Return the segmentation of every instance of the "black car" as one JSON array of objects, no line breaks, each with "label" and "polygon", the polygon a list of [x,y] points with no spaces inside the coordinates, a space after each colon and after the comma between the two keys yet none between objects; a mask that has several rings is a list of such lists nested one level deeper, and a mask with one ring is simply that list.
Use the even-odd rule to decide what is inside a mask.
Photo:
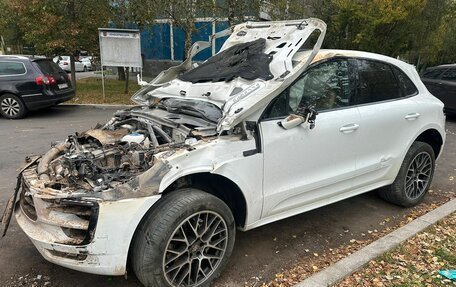
[{"label": "black car", "polygon": [[0,57],[0,114],[4,117],[12,119],[22,118],[26,115],[28,111],[48,107],[67,101],[74,97],[75,93],[68,75],[56,64],[51,59],[20,56],[14,56],[6,55]]},{"label": "black car", "polygon": [[445,112],[447,113],[456,114],[456,64],[451,64],[449,65],[443,65],[435,67],[428,68],[422,76],[422,80],[423,82],[431,93],[442,101],[445,105]]}]

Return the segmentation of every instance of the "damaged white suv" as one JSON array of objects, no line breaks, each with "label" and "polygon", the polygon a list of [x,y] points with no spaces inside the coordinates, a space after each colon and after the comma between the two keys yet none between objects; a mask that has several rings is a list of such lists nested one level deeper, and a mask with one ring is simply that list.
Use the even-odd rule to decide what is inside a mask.
[{"label": "damaged white suv", "polygon": [[236,228],[244,231],[378,188],[382,197],[398,205],[413,206],[423,198],[432,180],[436,158],[441,152],[445,138],[443,104],[426,90],[413,66],[398,60],[380,55],[356,51],[320,50],[327,26],[317,18],[295,21],[246,23],[235,26],[233,30],[217,33],[211,40],[230,34],[219,53],[199,66],[191,62],[191,57],[212,43],[196,42],[187,59],[180,65],[163,72],[132,98],[141,106],[117,112],[109,122],[87,131],[69,136],[65,141],[56,144],[43,156],[29,157],[18,178],[17,188],[1,221],[7,226],[12,214],[39,251],[49,261],[73,269],[96,274],[124,275],[128,261],[140,281],[147,286],[207,286],[218,276],[232,253]]}]

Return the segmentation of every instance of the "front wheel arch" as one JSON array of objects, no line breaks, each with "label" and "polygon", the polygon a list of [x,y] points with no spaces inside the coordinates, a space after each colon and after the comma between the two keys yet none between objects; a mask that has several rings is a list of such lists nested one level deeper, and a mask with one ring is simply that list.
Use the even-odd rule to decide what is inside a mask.
[{"label": "front wheel arch", "polygon": [[213,195],[219,198],[226,203],[231,210],[235,219],[237,226],[242,228],[246,224],[248,208],[246,199],[240,187],[232,180],[224,176],[207,172],[203,172],[199,173],[195,173],[184,176],[177,179],[166,188],[162,193],[163,197],[180,188],[196,188]]},{"label": "front wheel arch", "polygon": [[218,198],[210,194],[200,190],[192,188],[181,188],[163,197],[153,205],[145,215],[137,227],[131,242],[128,259],[128,264],[135,273],[140,281],[146,286],[171,286],[166,282],[167,278],[161,270],[165,270],[164,259],[169,241],[174,235],[173,229],[181,224],[181,219],[186,218],[190,214],[194,214],[198,213],[199,209],[208,210],[213,210],[222,216],[226,222],[227,232],[226,236],[228,241],[220,263],[214,268],[214,272],[209,274],[210,279],[197,286],[207,286],[213,279],[217,278],[231,255],[234,244],[236,228],[233,216],[228,206]]}]

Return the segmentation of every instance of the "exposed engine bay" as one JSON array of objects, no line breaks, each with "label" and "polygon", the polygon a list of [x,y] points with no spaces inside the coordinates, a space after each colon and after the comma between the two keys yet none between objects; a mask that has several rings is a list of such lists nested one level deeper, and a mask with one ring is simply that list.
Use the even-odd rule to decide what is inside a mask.
[{"label": "exposed engine bay", "polygon": [[207,119],[183,113],[170,113],[162,104],[161,108],[157,107],[146,108],[138,107],[128,110],[118,111],[110,121],[104,125],[98,125],[94,128],[84,132],[71,135],[63,142],[55,144],[41,159],[37,168],[38,176],[42,187],[51,188],[55,190],[68,191],[82,190],[97,192],[113,188],[130,180],[136,175],[149,169],[154,163],[154,155],[163,151],[180,148],[191,148],[191,144],[196,142],[203,137],[216,135],[216,124]]}]

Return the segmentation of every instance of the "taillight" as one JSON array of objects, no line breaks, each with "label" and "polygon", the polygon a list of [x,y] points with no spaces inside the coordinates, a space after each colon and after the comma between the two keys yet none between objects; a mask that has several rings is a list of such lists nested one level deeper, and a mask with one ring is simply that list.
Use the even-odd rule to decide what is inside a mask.
[{"label": "taillight", "polygon": [[39,76],[35,78],[35,80],[36,84],[41,85],[48,85],[49,83],[49,79],[47,77],[43,76]]},{"label": "taillight", "polygon": [[69,65],[69,63],[67,62],[63,62],[64,67],[65,66]]},{"label": "taillight", "polygon": [[46,77],[48,80],[50,85],[55,85],[57,83],[54,77],[50,76],[46,76]]},{"label": "taillight", "polygon": [[35,81],[37,85],[55,85],[56,83],[56,81],[54,77],[50,76],[39,76],[35,78]]}]

